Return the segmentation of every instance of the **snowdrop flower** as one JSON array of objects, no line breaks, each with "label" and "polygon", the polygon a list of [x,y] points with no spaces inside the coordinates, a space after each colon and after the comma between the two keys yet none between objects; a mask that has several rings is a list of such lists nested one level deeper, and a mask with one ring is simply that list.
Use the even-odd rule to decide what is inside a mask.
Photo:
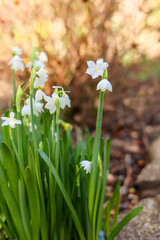
[{"label": "snowdrop flower", "polygon": [[36,88],[40,87],[44,87],[46,80],[47,82],[47,77],[48,77],[46,72],[47,72],[42,66],[37,73],[36,71],[36,74],[40,77],[36,77],[34,84],[35,89]]},{"label": "snowdrop flower", "polygon": [[[45,66],[43,62],[39,60],[35,60],[34,63],[34,64],[36,68],[40,68]],[[32,66],[32,62],[30,60],[26,65],[27,69],[28,68]]]},{"label": "snowdrop flower", "polygon": [[2,117],[0,118],[5,121],[2,123],[2,127],[5,126],[9,125],[11,128],[15,128],[15,124],[21,124],[21,120],[18,120],[14,118],[15,114],[14,112],[11,112],[10,115],[9,119],[8,117]]},{"label": "snowdrop flower", "polygon": [[17,46],[16,46],[12,48],[12,53],[15,55],[21,55],[22,54],[22,50]]},{"label": "snowdrop flower", "polygon": [[15,71],[19,70],[23,71],[24,69],[24,65],[22,61],[21,57],[17,56],[19,55],[14,55],[16,56],[13,56],[9,63],[10,66],[11,64],[11,69],[13,70],[17,70]]},{"label": "snowdrop flower", "polygon": [[96,63],[93,61],[87,61],[88,68],[86,72],[87,74],[91,75],[93,79],[99,76],[103,76],[103,73],[106,68],[107,70],[108,64],[109,63],[103,62],[103,59],[98,59],[96,62]]},{"label": "snowdrop flower", "polygon": [[70,97],[65,93],[65,90],[64,92],[63,90],[62,97],[60,97],[60,106],[63,110],[65,107],[66,106],[70,107],[71,106],[70,102],[72,101],[68,98]]},{"label": "snowdrop flower", "polygon": [[84,160],[80,162],[81,167],[85,167],[83,168],[85,169],[87,174],[90,173],[91,173],[91,162],[86,160]]},{"label": "snowdrop flower", "polygon": [[[43,103],[36,102],[34,99],[32,99],[33,103],[33,114],[37,116],[38,116],[39,113],[43,111]],[[31,115],[31,108],[30,103],[30,99],[29,97],[26,101],[26,105],[23,106],[22,110],[21,114],[22,112],[22,116],[27,115]]]},{"label": "snowdrop flower", "polygon": [[43,62],[39,60],[35,60],[34,63],[34,64],[36,68],[40,68],[45,66]]},{"label": "snowdrop flower", "polygon": [[111,92],[112,92],[112,86],[110,82],[106,79],[102,79],[97,85],[97,90],[102,90],[104,92],[107,90]]},{"label": "snowdrop flower", "polygon": [[46,95],[42,90],[38,89],[36,92],[35,97],[36,102],[42,100]]},{"label": "snowdrop flower", "polygon": [[40,52],[39,56],[39,60],[43,62],[48,62],[48,58],[45,52],[43,51],[41,52]]},{"label": "snowdrop flower", "polygon": [[56,99],[60,99],[59,98],[58,94],[54,93],[53,93],[51,97],[47,96],[44,97],[44,98],[47,103],[45,106],[45,108],[49,110],[50,114],[53,114],[56,110],[56,104],[55,103]]}]

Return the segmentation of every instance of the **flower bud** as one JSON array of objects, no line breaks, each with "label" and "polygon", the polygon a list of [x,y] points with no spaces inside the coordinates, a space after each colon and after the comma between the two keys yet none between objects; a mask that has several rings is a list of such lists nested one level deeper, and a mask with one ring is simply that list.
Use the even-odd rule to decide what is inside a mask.
[{"label": "flower bud", "polygon": [[21,99],[22,95],[22,90],[21,86],[19,86],[16,94],[16,106],[17,112],[20,112],[21,108],[20,110]]}]

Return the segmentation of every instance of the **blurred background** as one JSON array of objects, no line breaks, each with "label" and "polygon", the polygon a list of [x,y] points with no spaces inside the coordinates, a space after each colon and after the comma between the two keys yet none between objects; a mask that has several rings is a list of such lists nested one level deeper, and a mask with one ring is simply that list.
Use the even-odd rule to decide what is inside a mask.
[{"label": "blurred background", "polygon": [[[157,144],[157,138],[160,134],[160,86],[159,82],[160,70],[160,0],[155,0],[33,0],[0,0],[0,109],[1,115],[11,104],[12,95],[11,72],[8,63],[11,58],[11,50],[15,45],[23,49],[23,57],[29,56],[33,45],[40,51],[45,50],[49,60],[46,66],[49,76],[45,91],[49,94],[51,85],[63,85],[65,89],[71,91],[70,96],[72,103],[72,108],[67,110],[64,115],[65,120],[73,124],[75,130],[86,127],[94,134],[98,101],[98,93],[95,89],[99,79],[93,79],[85,73],[87,68],[86,61],[102,58],[109,63],[108,74],[113,87],[113,93],[106,92],[105,96],[102,134],[105,138],[108,134],[112,141],[110,171],[107,188],[110,193],[120,177],[123,183],[121,189],[122,197],[121,210],[130,208],[141,198],[154,195],[155,182],[148,184],[149,189],[145,189],[148,179],[137,180],[142,169],[146,168],[152,157],[149,153],[152,149],[152,145]],[[16,72],[17,85],[29,79],[29,71]],[[155,151],[160,150],[160,145],[159,141]],[[149,177],[151,172],[149,169]]]}]

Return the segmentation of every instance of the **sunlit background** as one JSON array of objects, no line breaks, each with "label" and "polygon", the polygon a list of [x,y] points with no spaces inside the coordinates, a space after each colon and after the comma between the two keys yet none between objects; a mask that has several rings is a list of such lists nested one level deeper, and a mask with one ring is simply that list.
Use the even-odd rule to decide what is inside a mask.
[{"label": "sunlit background", "polygon": [[[123,175],[128,176],[126,161],[133,163],[132,174],[127,179],[126,185],[132,187],[133,181],[144,166],[148,160],[147,151],[150,142],[155,136],[159,134],[160,127],[160,88],[159,84],[160,68],[160,0],[154,0],[38,0],[0,0],[0,110],[2,114],[6,108],[10,106],[12,97],[11,72],[8,63],[11,57],[11,50],[15,45],[23,49],[23,58],[29,57],[33,45],[40,51],[43,49],[46,53],[49,60],[46,67],[48,71],[49,81],[46,85],[45,91],[49,94],[51,85],[63,85],[65,89],[71,91],[70,95],[72,102],[72,108],[66,111],[65,118],[76,127],[87,126],[93,132],[96,120],[96,113],[98,102],[98,93],[96,90],[97,79],[93,79],[85,73],[87,68],[86,61],[102,58],[109,63],[109,80],[113,86],[113,93],[106,92],[105,96],[103,126],[103,136],[110,135],[112,139],[112,149],[111,156],[113,160],[111,164],[111,173],[123,177]],[[24,72],[17,72],[17,85],[29,79],[29,74],[26,69]],[[121,167],[116,168],[118,162]]]}]

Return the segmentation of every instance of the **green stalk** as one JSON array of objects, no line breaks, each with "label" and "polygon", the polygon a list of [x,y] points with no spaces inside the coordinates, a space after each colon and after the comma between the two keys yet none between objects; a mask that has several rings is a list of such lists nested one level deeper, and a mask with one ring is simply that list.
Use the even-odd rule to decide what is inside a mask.
[{"label": "green stalk", "polygon": [[13,102],[15,105],[16,97],[16,88],[15,77],[15,73],[13,69],[12,68],[11,75],[12,73],[12,77],[13,91]]},{"label": "green stalk", "polygon": [[95,135],[93,151],[92,160],[92,169],[89,186],[89,200],[88,204],[89,208],[89,213],[91,220],[92,218],[93,210],[95,194],[96,186],[96,179],[98,166],[97,164],[100,141],[101,133],[102,120],[103,108],[104,92],[100,91],[99,100],[98,112],[97,117],[96,127],[96,131]]},{"label": "green stalk", "polygon": [[35,119],[34,121],[33,106],[33,95],[34,90],[33,87],[34,81],[36,77],[36,71],[35,67],[33,67],[31,72],[30,83],[30,99],[31,115],[31,119],[33,138],[34,151],[35,159],[35,168],[37,179],[39,191],[40,197],[41,216],[40,218],[41,222],[41,226],[44,226],[41,228],[42,240],[48,239],[47,226],[46,216],[45,209],[44,198],[42,182],[40,168],[39,161],[38,148],[38,144],[35,129],[34,125]]}]

